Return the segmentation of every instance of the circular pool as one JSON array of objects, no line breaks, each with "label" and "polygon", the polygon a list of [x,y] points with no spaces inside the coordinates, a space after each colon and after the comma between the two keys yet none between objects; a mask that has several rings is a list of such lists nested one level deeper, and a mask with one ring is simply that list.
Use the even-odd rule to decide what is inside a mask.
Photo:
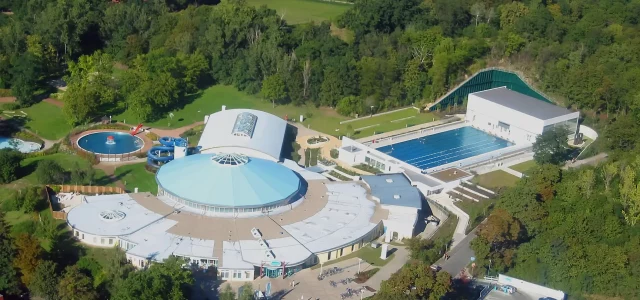
[{"label": "circular pool", "polygon": [[85,135],[78,139],[77,143],[79,147],[87,151],[99,154],[125,154],[135,152],[142,148],[144,144],[143,140],[128,133],[124,132],[97,132]]}]

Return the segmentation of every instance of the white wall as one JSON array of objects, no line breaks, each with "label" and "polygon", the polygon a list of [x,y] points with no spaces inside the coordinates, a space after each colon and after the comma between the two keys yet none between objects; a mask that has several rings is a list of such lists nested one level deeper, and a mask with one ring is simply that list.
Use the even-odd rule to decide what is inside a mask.
[{"label": "white wall", "polygon": [[[544,121],[515,110],[510,109],[472,94],[469,94],[468,101],[466,119],[469,122],[475,127],[492,134],[515,143],[534,142],[536,135],[541,134],[544,127]],[[505,130],[497,125],[499,121],[510,125],[510,130]]]},{"label": "white wall", "polygon": [[82,243],[93,246],[104,247],[113,247],[117,245],[118,239],[117,237],[110,237],[94,235],[86,233],[76,229],[73,229],[73,236],[77,239]]},{"label": "white wall", "polygon": [[538,294],[542,294],[547,297],[551,297],[556,299],[561,300],[565,298],[565,293],[561,291],[552,289],[522,280],[504,275],[499,273],[498,283],[502,285],[509,285],[521,290],[534,292]]}]

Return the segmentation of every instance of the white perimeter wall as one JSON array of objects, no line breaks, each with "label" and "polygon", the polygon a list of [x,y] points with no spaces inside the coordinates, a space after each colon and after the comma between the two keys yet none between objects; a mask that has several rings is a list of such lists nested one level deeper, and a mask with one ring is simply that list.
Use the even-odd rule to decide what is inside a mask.
[{"label": "white perimeter wall", "polygon": [[504,275],[499,273],[498,283],[502,285],[509,285],[521,290],[533,292],[557,299],[558,300],[563,300],[565,297],[565,293],[561,291],[552,289],[522,280]]}]

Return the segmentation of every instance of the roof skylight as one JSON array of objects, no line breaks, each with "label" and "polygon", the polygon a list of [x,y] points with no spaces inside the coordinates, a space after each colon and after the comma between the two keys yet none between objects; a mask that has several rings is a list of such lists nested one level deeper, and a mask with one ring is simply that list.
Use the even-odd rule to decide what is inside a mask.
[{"label": "roof skylight", "polygon": [[235,136],[242,136],[250,138],[252,137],[256,124],[258,117],[252,113],[246,112],[241,112],[237,117],[231,133]]},{"label": "roof skylight", "polygon": [[101,211],[99,214],[102,220],[109,222],[113,222],[118,221],[123,219],[127,216],[124,212],[117,210],[104,210],[106,211]]},{"label": "roof skylight", "polygon": [[240,154],[226,153],[218,153],[213,155],[211,159],[215,162],[222,165],[235,166],[246,164],[249,160],[250,159],[246,156]]}]

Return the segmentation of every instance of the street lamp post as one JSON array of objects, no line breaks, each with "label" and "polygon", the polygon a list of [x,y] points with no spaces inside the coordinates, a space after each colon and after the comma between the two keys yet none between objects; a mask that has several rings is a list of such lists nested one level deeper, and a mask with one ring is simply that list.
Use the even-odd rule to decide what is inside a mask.
[{"label": "street lamp post", "polygon": [[490,258],[490,262],[489,267],[487,271],[487,275],[489,276],[490,269],[491,267],[492,261]]},{"label": "street lamp post", "polygon": [[321,265],[320,274],[321,277],[323,270],[323,263],[319,264]]},{"label": "street lamp post", "polygon": [[373,114],[373,108],[376,107],[372,105],[370,106],[371,110],[371,117]]},{"label": "street lamp post", "polygon": [[358,258],[358,272],[359,274],[361,269],[361,265],[362,259],[361,258]]}]

